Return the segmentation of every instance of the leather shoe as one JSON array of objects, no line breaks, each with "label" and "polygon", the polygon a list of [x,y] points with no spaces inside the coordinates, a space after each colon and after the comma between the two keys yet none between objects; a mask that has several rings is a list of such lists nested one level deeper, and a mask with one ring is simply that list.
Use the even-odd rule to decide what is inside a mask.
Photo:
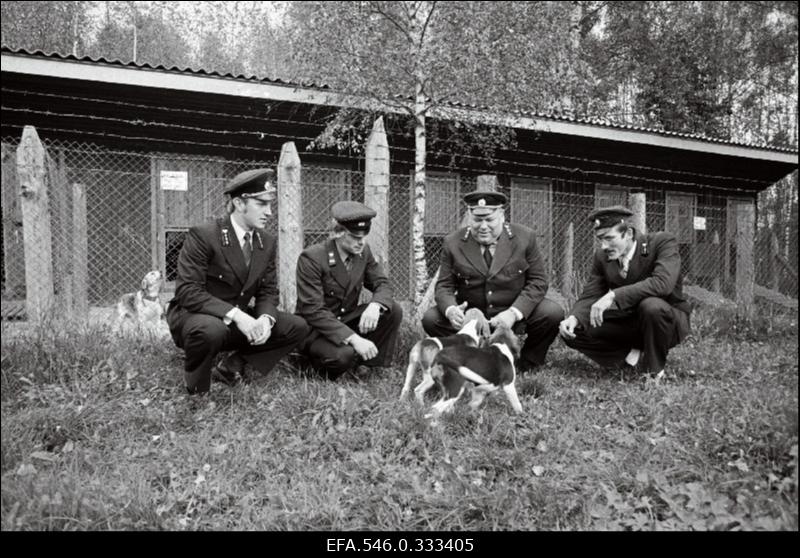
[{"label": "leather shoe", "polygon": [[233,386],[246,379],[245,371],[245,362],[242,356],[237,352],[233,352],[225,358],[220,360],[212,370],[212,381],[220,382],[229,386]]}]

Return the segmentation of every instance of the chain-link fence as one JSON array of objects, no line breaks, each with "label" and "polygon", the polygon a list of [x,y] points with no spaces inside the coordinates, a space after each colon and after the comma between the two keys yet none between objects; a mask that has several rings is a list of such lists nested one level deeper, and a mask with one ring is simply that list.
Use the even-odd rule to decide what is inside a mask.
[{"label": "chain-link fence", "polygon": [[[173,288],[179,251],[189,227],[225,214],[223,187],[232,176],[247,169],[278,165],[276,153],[262,160],[228,160],[216,157],[117,151],[86,144],[50,142],[41,165],[33,157],[21,166],[17,159],[18,138],[4,138],[2,145],[3,246],[2,261],[2,319],[25,318],[28,295],[49,292],[57,309],[67,312],[84,304],[94,307],[112,307],[123,293],[137,291],[147,270],[160,268],[165,274],[167,290]],[[739,301],[748,283],[756,296],[796,308],[797,286],[796,263],[797,215],[795,208],[793,234],[763,234],[761,214],[756,218],[754,198],[666,191],[660,189],[644,190],[647,231],[668,230],[678,237],[685,283],[699,291]],[[576,299],[584,283],[596,244],[587,216],[594,207],[630,202],[631,189],[576,180],[501,175],[496,186],[509,197],[506,220],[534,229],[552,286],[568,303]],[[278,217],[287,202],[299,204],[304,247],[327,238],[332,203],[344,199],[365,201],[365,172],[351,170],[351,166],[302,162],[300,192],[278,197],[268,231],[280,238]],[[386,210],[387,230],[387,271],[398,300],[413,300],[415,285],[414,246],[411,222],[414,210],[413,176],[410,172],[390,175]],[[424,246],[429,279],[436,273],[444,237],[460,226],[464,212],[462,195],[477,188],[478,173],[430,171],[427,176]],[[37,165],[43,169],[41,186],[31,178]],[[284,269],[282,281],[292,280]],[[46,190],[47,200],[38,196]]]}]

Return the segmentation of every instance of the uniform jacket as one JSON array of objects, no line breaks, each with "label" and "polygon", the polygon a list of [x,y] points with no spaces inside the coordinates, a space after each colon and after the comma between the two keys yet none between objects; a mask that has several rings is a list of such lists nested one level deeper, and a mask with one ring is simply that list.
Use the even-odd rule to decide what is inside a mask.
[{"label": "uniform jacket", "polygon": [[389,281],[382,268],[373,256],[367,243],[361,255],[354,258],[349,271],[345,267],[334,241],[330,240],[306,248],[300,255],[297,264],[297,296],[296,313],[304,318],[313,329],[334,343],[339,344],[355,332],[341,321],[342,317],[356,309],[362,286],[373,292],[371,302],[377,302],[387,308],[392,306],[392,291]]},{"label": "uniform jacket", "polygon": [[574,305],[572,313],[584,328],[588,328],[591,305],[610,290],[614,290],[616,306],[623,312],[635,312],[640,302],[647,297],[659,297],[688,315],[691,311],[691,306],[682,290],[681,262],[678,243],[674,235],[666,232],[657,232],[643,235],[637,232],[636,243],[636,251],[631,260],[626,278],[620,276],[620,266],[618,261],[608,261],[602,250],[596,250],[594,257],[591,275],[579,299]]},{"label": "uniform jacket", "polygon": [[480,308],[488,318],[512,306],[516,307],[526,319],[544,297],[548,287],[544,262],[535,239],[534,231],[522,225],[505,224],[499,237],[490,269],[486,266],[478,243],[472,236],[468,226],[445,237],[440,264],[440,274],[435,290],[435,300],[438,308],[444,316],[447,307],[467,301],[468,307]]},{"label": "uniform jacket", "polygon": [[179,255],[175,295],[170,304],[170,325],[176,322],[182,311],[205,314],[222,318],[235,306],[245,311],[251,299],[255,296],[255,308],[253,313],[256,317],[265,314],[277,319],[277,306],[279,298],[276,268],[276,237],[261,231],[255,231],[251,241],[253,247],[249,271],[245,264],[243,254],[229,217],[190,229]]}]

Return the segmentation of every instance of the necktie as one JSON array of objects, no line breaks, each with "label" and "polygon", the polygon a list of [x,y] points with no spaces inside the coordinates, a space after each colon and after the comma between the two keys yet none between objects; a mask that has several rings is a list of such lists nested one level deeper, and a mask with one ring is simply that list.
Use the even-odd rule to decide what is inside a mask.
[{"label": "necktie", "polygon": [[246,232],[244,236],[244,241],[242,249],[245,262],[246,266],[249,268],[252,254],[252,250],[251,237],[249,232]]},{"label": "necktie", "polygon": [[491,267],[493,256],[492,257],[490,246],[485,246],[483,256],[486,263],[488,269],[492,268]]},{"label": "necktie", "polygon": [[344,263],[346,270],[350,271],[352,267],[352,256],[348,256],[345,260]]},{"label": "necktie", "polygon": [[621,268],[620,270],[620,274],[622,278],[626,278],[628,270],[628,266],[627,264],[628,262],[620,258],[619,263]]}]

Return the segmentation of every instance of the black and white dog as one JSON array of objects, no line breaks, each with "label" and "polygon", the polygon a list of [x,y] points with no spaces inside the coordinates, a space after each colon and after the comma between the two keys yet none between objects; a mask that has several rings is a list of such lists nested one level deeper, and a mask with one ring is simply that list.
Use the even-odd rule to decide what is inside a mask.
[{"label": "black and white dog", "polygon": [[477,347],[481,340],[489,336],[490,331],[488,322],[480,309],[468,309],[465,313],[464,325],[456,334],[440,338],[428,337],[416,343],[409,353],[409,360],[404,384],[400,396],[401,400],[405,399],[409,393],[415,372],[418,367],[422,370],[423,378],[414,390],[416,399],[419,403],[423,402],[425,393],[434,386],[435,382],[431,375],[431,367],[437,354],[446,347]]},{"label": "black and white dog", "polygon": [[520,346],[518,338],[509,328],[498,326],[483,346],[455,346],[443,348],[435,357],[431,369],[431,375],[441,388],[442,397],[425,417],[435,419],[443,413],[452,411],[456,402],[464,392],[468,382],[473,386],[470,406],[473,410],[480,406],[487,395],[499,389],[503,390],[515,412],[520,413],[522,409],[515,386],[516,374],[515,359],[519,354]]}]

